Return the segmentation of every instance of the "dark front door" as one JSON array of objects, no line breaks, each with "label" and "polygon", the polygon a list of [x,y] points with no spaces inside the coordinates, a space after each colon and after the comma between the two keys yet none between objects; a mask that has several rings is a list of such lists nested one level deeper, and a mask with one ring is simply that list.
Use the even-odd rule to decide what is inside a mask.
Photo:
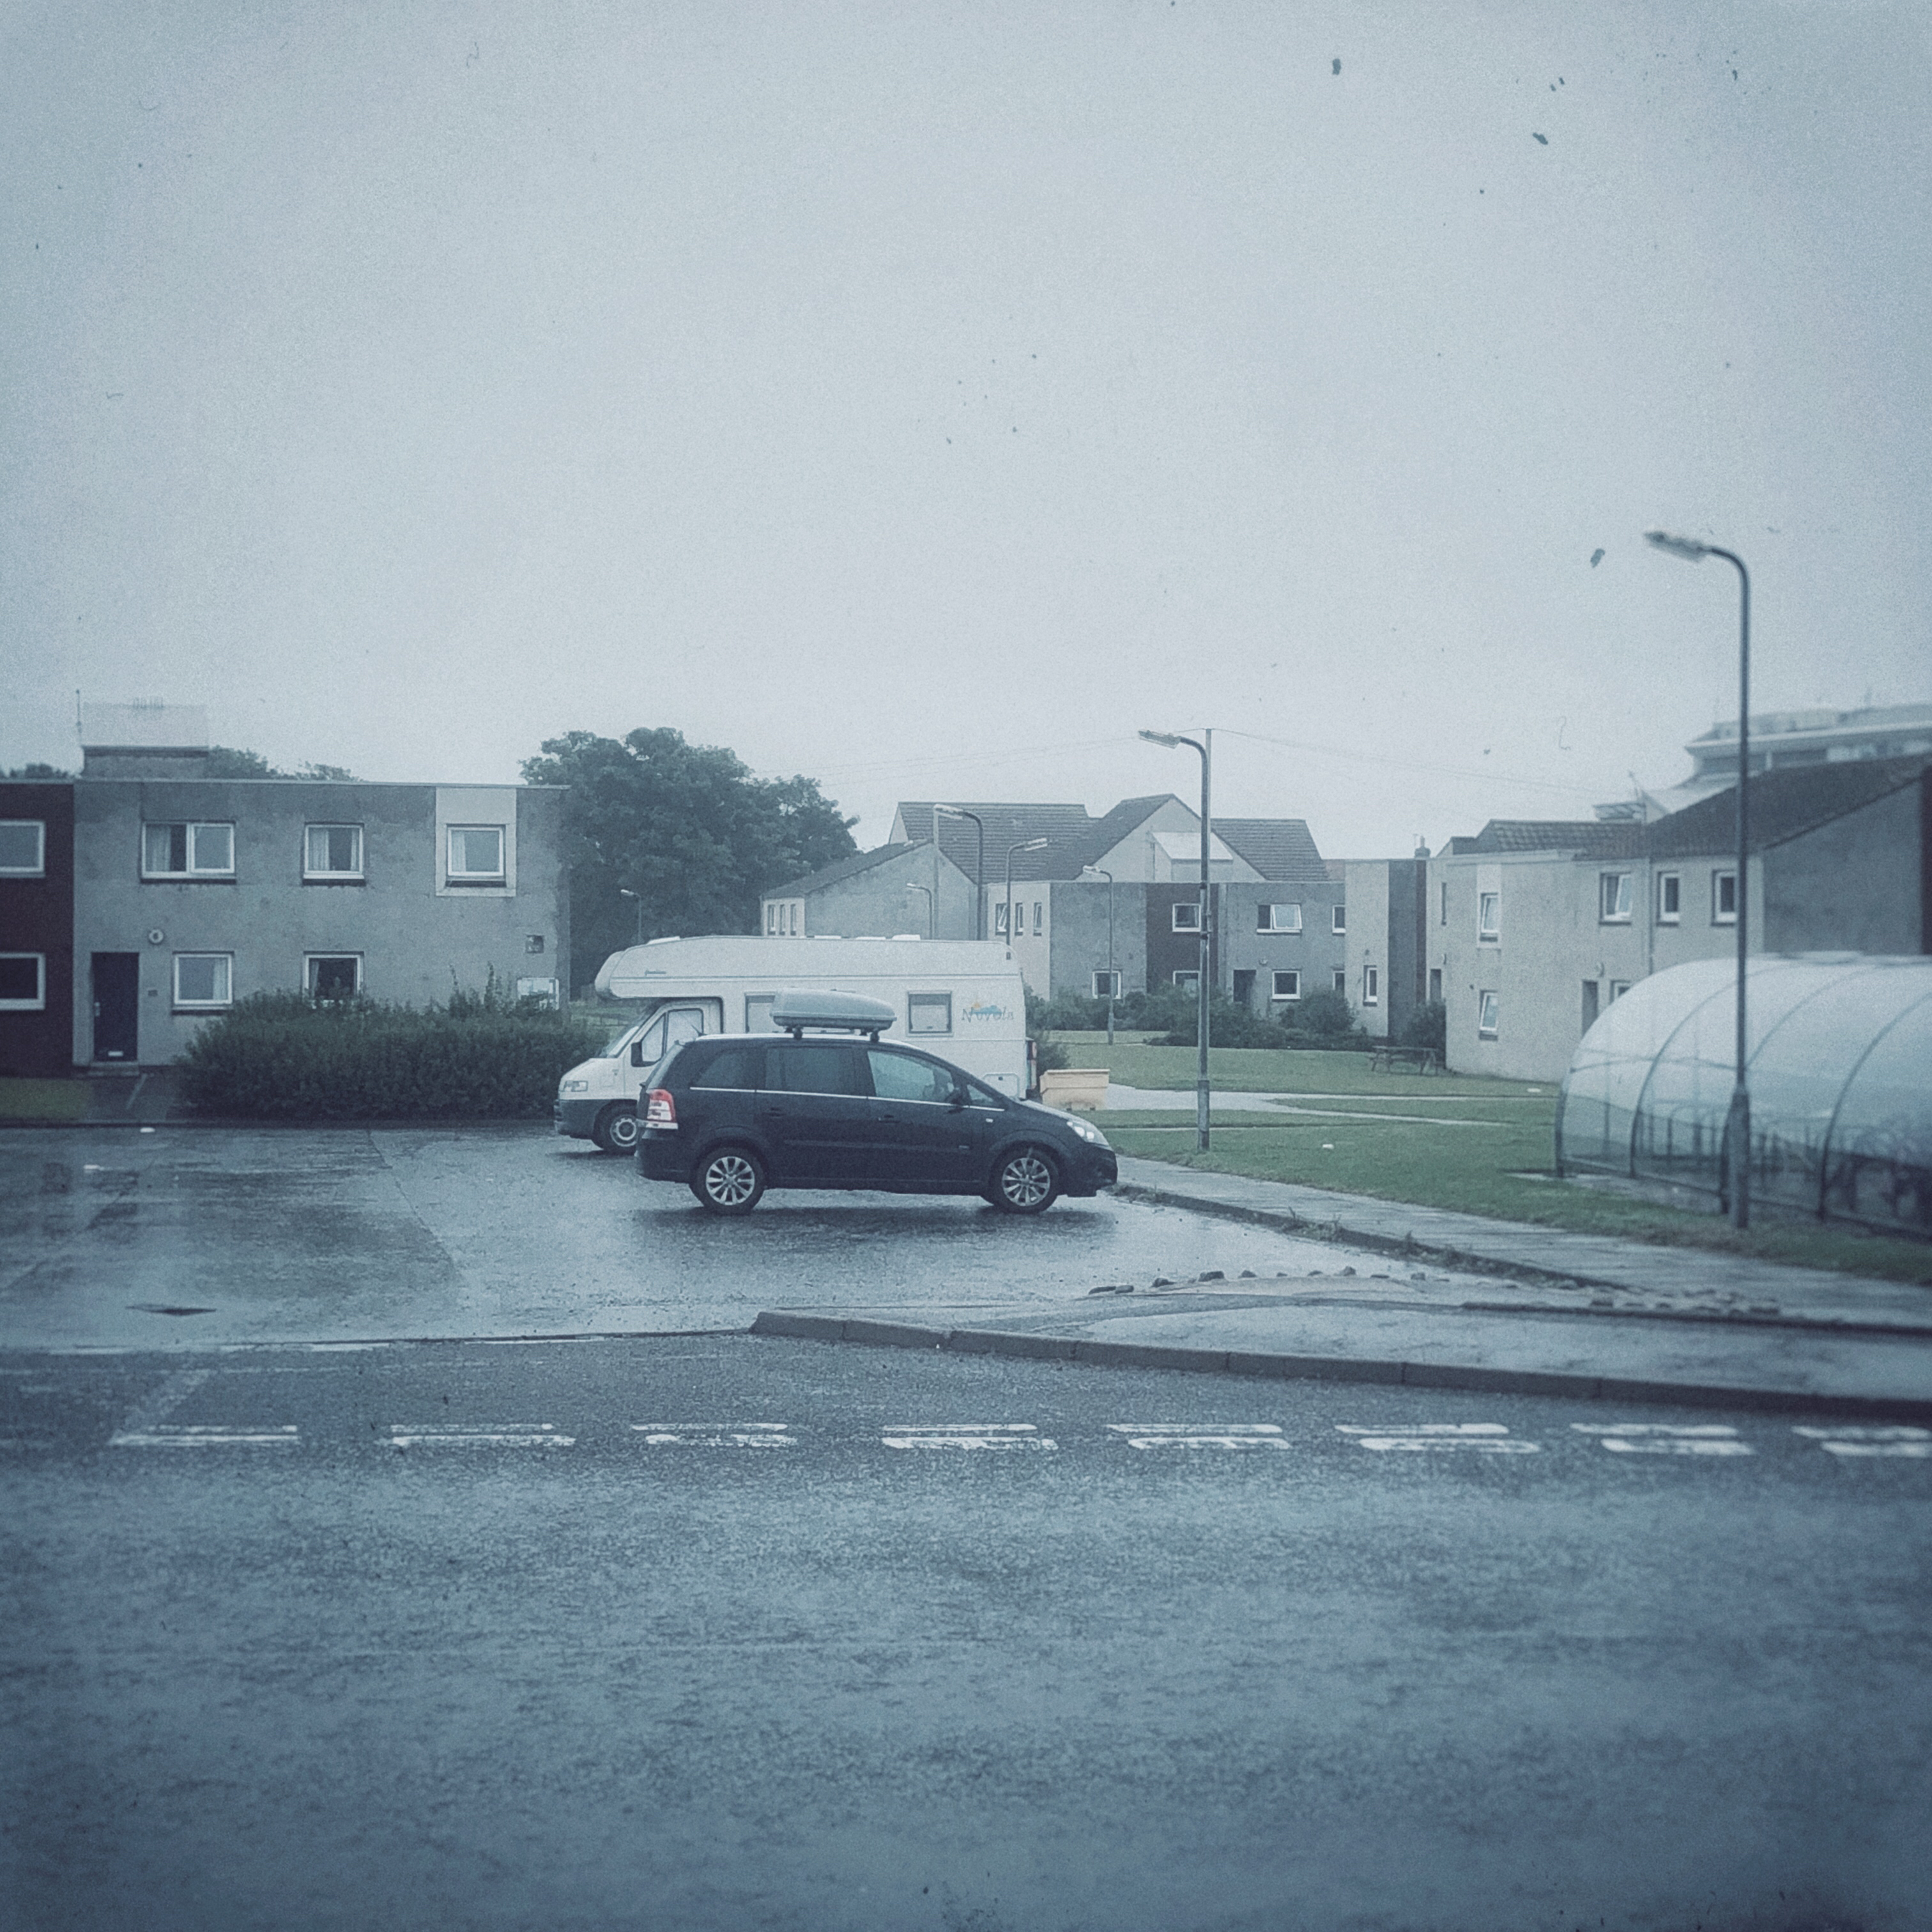
[{"label": "dark front door", "polygon": [[1251,970],[1237,969],[1233,974],[1233,998],[1234,1004],[1246,1010],[1252,1010],[1253,997],[1256,972]]},{"label": "dark front door", "polygon": [[92,955],[94,1060],[134,1064],[138,1060],[139,954],[97,952]]}]

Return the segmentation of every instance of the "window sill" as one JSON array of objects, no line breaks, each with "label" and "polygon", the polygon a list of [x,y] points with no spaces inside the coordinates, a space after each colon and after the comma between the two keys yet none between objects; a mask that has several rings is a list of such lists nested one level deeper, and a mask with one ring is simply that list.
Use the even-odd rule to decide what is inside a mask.
[{"label": "window sill", "polygon": [[193,884],[202,885],[235,885],[237,882],[236,874],[230,873],[220,874],[141,874],[140,882],[143,884]]},{"label": "window sill", "polygon": [[220,1005],[197,1006],[174,1006],[170,1008],[171,1016],[184,1016],[203,1017],[227,1012],[232,1010],[232,1002]]},{"label": "window sill", "polygon": [[361,886],[367,883],[365,878],[360,874],[304,874],[302,882],[305,886]]},{"label": "window sill", "polygon": [[446,879],[445,884],[448,889],[458,890],[474,889],[494,890],[506,890],[506,881],[502,876],[488,878],[452,878]]},{"label": "window sill", "polygon": [[1610,917],[1600,917],[1599,924],[1603,926],[1618,926],[1628,927],[1634,923],[1632,918],[1628,916],[1618,916]]}]

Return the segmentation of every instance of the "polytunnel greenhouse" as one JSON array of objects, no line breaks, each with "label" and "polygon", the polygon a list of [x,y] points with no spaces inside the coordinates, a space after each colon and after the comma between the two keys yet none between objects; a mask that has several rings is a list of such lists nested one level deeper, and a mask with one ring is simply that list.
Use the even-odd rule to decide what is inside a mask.
[{"label": "polytunnel greenhouse", "polygon": [[[1932,1238],[1932,958],[1816,954],[1760,956],[1748,962],[1747,1071],[1750,1106],[1750,1199],[1874,1228]],[[1715,958],[1671,968],[1636,983],[1594,1023],[1575,1051],[1563,1083],[1557,1118],[1556,1161],[1559,1173],[1594,1171],[1724,1193],[1726,1122],[1734,1082],[1736,962]]]}]

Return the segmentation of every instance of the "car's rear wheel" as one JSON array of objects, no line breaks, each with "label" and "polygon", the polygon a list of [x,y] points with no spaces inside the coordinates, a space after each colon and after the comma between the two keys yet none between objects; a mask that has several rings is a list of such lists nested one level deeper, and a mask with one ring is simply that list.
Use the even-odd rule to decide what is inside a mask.
[{"label": "car's rear wheel", "polygon": [[760,1161],[749,1149],[726,1146],[713,1150],[700,1162],[689,1184],[700,1205],[713,1214],[740,1216],[751,1212],[766,1188],[766,1176]]},{"label": "car's rear wheel", "polygon": [[1035,1214],[1044,1210],[1057,1196],[1060,1185],[1058,1173],[1051,1158],[1036,1147],[1018,1148],[1001,1156],[994,1169],[991,1193],[994,1206],[1004,1212],[1016,1214]]},{"label": "car's rear wheel", "polygon": [[640,1129],[634,1104],[616,1102],[604,1108],[598,1114],[592,1127],[592,1137],[596,1145],[605,1153],[628,1154],[634,1152],[638,1142]]}]

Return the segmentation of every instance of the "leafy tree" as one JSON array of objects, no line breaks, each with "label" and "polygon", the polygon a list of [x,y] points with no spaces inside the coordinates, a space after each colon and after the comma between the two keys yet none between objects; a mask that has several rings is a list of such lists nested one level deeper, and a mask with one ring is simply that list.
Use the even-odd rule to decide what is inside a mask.
[{"label": "leafy tree", "polygon": [[526,783],[567,785],[565,851],[571,892],[573,951],[584,977],[611,953],[643,937],[756,931],[760,896],[776,886],[854,853],[851,824],[811,778],[758,779],[729,748],[690,745],[675,728],[638,728],[620,741],[578,730],[548,741],[521,767]]},{"label": "leafy tree", "polygon": [[206,776],[215,779],[301,779],[314,782],[352,782],[356,776],[344,767],[327,764],[308,764],[292,772],[274,769],[262,755],[252,750],[212,746]]}]

